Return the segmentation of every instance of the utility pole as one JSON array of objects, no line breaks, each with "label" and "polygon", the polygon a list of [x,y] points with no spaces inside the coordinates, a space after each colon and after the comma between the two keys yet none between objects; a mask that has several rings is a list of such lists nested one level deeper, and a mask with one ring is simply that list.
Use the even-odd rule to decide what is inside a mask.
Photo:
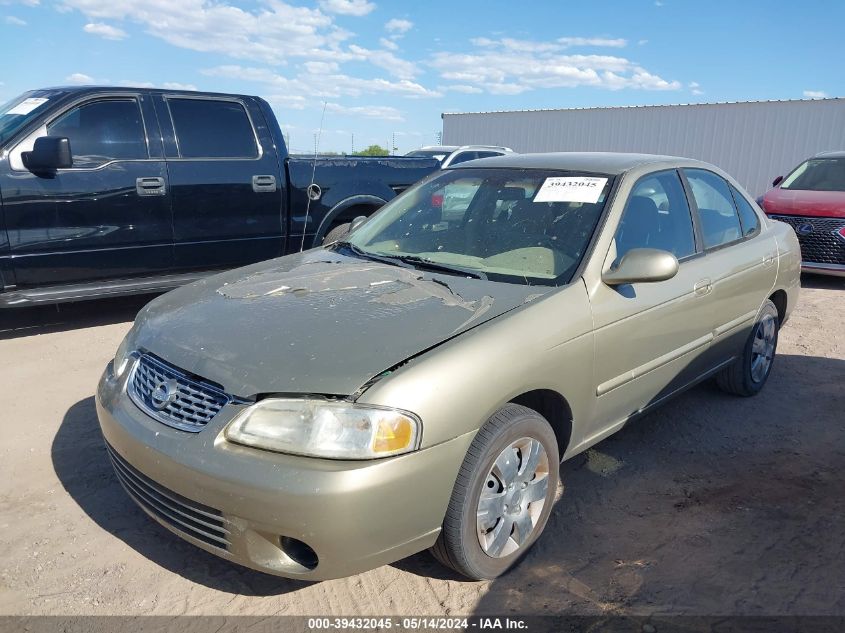
[{"label": "utility pole", "polygon": [[397,148],[395,142],[395,132],[392,133],[391,142],[391,155],[395,155],[396,150]]},{"label": "utility pole", "polygon": [[355,152],[354,145],[354,132],[352,132],[351,135],[351,153],[353,156]]}]

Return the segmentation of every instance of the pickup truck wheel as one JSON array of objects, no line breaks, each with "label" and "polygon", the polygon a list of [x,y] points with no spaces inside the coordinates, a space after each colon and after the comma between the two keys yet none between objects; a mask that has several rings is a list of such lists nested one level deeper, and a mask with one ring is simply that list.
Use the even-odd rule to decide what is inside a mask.
[{"label": "pickup truck wheel", "polygon": [[742,396],[751,396],[757,394],[763,387],[770,373],[777,347],[779,326],[779,318],[777,307],[768,299],[763,306],[741,355],[737,360],[716,375],[716,383],[723,391]]},{"label": "pickup truck wheel", "polygon": [[467,577],[478,580],[496,578],[513,566],[527,551],[542,533],[551,511],[559,477],[559,461],[557,441],[550,424],[535,411],[520,405],[510,404],[502,408],[483,425],[470,446],[459,473],[438,540],[431,551],[439,561]]},{"label": "pickup truck wheel", "polygon": [[351,223],[343,223],[332,228],[326,235],[323,240],[322,244],[326,245],[337,241],[344,237],[349,231]]}]

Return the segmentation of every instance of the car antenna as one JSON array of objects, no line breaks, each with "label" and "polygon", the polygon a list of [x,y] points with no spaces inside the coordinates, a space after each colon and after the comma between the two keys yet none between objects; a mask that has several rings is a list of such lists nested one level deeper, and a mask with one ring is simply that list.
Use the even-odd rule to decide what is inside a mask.
[{"label": "car antenna", "polygon": [[312,199],[319,199],[320,191],[315,182],[316,165],[319,147],[322,131],[327,102],[324,100],[318,133],[315,141],[314,156],[312,166],[312,173],[310,183],[306,190],[307,200],[305,217],[302,230],[300,252],[304,251],[305,236],[307,231],[307,225],[309,218],[310,206]]}]

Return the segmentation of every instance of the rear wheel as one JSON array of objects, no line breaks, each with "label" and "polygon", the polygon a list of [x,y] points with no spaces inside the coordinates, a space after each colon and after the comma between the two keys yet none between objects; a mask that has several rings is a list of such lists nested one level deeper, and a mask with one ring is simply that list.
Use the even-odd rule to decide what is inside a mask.
[{"label": "rear wheel", "polygon": [[762,308],[741,356],[733,363],[721,371],[716,377],[717,384],[723,391],[742,396],[751,396],[756,394],[762,389],[770,374],[777,346],[779,329],[779,315],[776,307],[772,301],[767,300]]},{"label": "rear wheel", "polygon": [[496,413],[482,426],[470,447],[461,467],[438,540],[432,549],[434,556],[444,564],[472,579],[491,579],[499,576],[515,564],[535,542],[545,527],[551,510],[559,479],[559,461],[557,441],[550,424],[538,413],[521,405],[509,404]]}]

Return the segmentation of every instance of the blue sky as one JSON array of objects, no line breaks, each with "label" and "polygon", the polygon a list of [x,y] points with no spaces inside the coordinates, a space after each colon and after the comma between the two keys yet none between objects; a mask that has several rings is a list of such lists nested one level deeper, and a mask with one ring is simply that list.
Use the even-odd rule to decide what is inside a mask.
[{"label": "blue sky", "polygon": [[802,98],[845,95],[843,80],[845,2],[634,0],[597,2],[466,0],[412,2],[383,0],[0,0],[1,102],[31,88],[74,83],[145,85],[257,94],[270,100],[295,151],[311,151],[325,103],[321,150],[350,151],[353,137],[356,150],[374,142],[387,147],[394,136],[399,153],[434,142],[441,127],[440,112]]}]

